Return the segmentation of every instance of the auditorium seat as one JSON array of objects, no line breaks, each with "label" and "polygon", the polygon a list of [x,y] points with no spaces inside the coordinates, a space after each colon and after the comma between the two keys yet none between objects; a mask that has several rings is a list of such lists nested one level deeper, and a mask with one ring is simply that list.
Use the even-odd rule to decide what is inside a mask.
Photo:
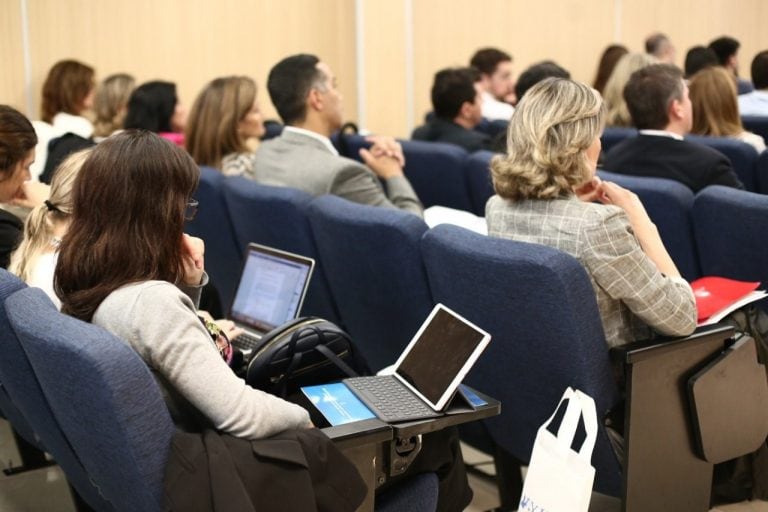
[{"label": "auditorium seat", "polygon": [[[467,384],[497,399],[503,404],[501,415],[485,421],[488,431],[496,443],[519,460],[528,463],[537,430],[551,413],[567,385],[577,388],[594,397],[600,419],[620,403],[621,396],[615,383],[593,289],[583,267],[571,256],[544,246],[482,236],[455,226],[440,225],[427,232],[422,239],[422,249],[433,299],[451,308],[490,333],[492,340],[465,380]],[[620,496],[622,484],[621,465],[611,447],[604,423],[600,421],[600,427],[592,461],[597,471],[595,491],[614,496]]]},{"label": "auditorium seat", "polygon": [[675,181],[659,178],[629,176],[601,170],[597,173],[601,179],[613,182],[637,194],[658,230],[664,244],[683,277],[690,281],[701,276],[697,249],[694,237],[691,213],[693,206],[694,196],[689,188]]},{"label": "auditorium seat", "polygon": [[757,191],[762,194],[768,194],[768,151],[764,151],[759,156],[757,160],[756,167]]},{"label": "auditorium seat", "polygon": [[316,263],[301,312],[301,316],[318,316],[337,323],[342,322],[329,288],[323,261],[318,258],[318,253],[307,216],[307,209],[313,197],[303,191],[287,187],[278,187],[262,185],[244,177],[229,177],[224,180],[223,191],[227,211],[233,223],[235,237],[238,246],[244,250],[248,243],[253,242],[309,257],[314,258]]},{"label": "auditorium seat", "polygon": [[228,310],[229,304],[233,297],[238,278],[244,252],[244,248],[236,244],[231,220],[224,204],[222,189],[224,177],[219,171],[210,167],[202,166],[198,188],[194,195],[199,202],[199,207],[194,219],[186,222],[186,233],[201,238],[205,243],[205,268],[210,277],[212,283],[219,293],[224,311]]},{"label": "auditorium seat", "polygon": [[[768,196],[721,186],[709,186],[696,195],[693,206],[693,220],[695,236],[703,275],[712,276],[719,276],[748,281],[761,281],[763,290],[768,284],[768,245],[765,240],[768,229]],[[760,305],[768,308],[765,299]]]},{"label": "auditorium seat", "polygon": [[478,151],[471,154],[465,159],[463,164],[467,182],[468,190],[471,200],[473,208],[473,212],[477,215],[485,217],[485,206],[487,201],[494,193],[490,170],[490,161],[497,154],[489,151]]},{"label": "auditorium seat", "polygon": [[742,116],[741,119],[745,130],[752,132],[763,137],[768,143],[768,116]]},{"label": "auditorium seat", "polygon": [[602,154],[606,154],[613,146],[627,138],[637,136],[638,131],[634,128],[624,127],[612,127],[610,126],[605,128],[601,136]]},{"label": "auditorium seat", "polygon": [[394,363],[432,309],[433,304],[420,251],[420,239],[428,228],[422,219],[403,211],[357,204],[336,196],[326,195],[314,199],[309,206],[309,217],[320,257],[326,270],[331,291],[348,331],[373,371],[377,371]]},{"label": "auditorium seat", "polygon": [[756,164],[758,155],[754,148],[750,145],[744,142],[726,137],[713,137],[692,135],[688,135],[685,140],[708,146],[719,151],[729,159],[736,174],[745,186],[746,190],[753,191],[757,191]]},{"label": "auditorium seat", "polygon": [[[31,441],[39,441],[37,445],[45,448],[66,473],[69,482],[81,497],[95,510],[114,510],[91,480],[91,476],[73,448],[68,434],[64,432],[59,414],[53,411],[53,398],[42,386],[34,371],[30,360],[22,347],[22,330],[15,323],[11,313],[13,297],[21,293],[36,295],[38,301],[58,315],[62,316],[44,293],[38,289],[28,288],[5,270],[0,269],[0,347],[3,355],[0,359],[0,380],[10,399],[29,426],[25,437],[34,430]],[[23,303],[21,309],[29,317],[28,323],[55,336],[64,335],[57,332],[57,325],[48,322],[48,316],[35,316],[38,311],[29,304]],[[67,359],[57,359],[60,369],[49,378],[64,387],[74,371],[72,362]],[[90,413],[78,419],[82,423],[90,420]],[[71,397],[67,396],[62,404],[67,408]],[[47,352],[47,357],[54,358],[54,352]],[[17,290],[9,295],[12,289]],[[10,418],[13,425],[14,419]]]}]

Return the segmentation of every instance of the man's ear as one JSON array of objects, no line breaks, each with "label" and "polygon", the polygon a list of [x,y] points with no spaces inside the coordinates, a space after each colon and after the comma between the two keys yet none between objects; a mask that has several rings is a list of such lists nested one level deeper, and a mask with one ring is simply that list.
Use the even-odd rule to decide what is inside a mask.
[{"label": "man's ear", "polygon": [[673,99],[667,112],[669,120],[677,120],[682,119],[684,115],[683,102],[677,99]]},{"label": "man's ear", "polygon": [[465,101],[461,106],[460,111],[459,109],[458,117],[464,118],[468,118],[471,117],[471,109],[473,108],[473,104],[471,102]]},{"label": "man's ear", "polygon": [[324,107],[324,103],[322,94],[318,89],[314,87],[310,89],[307,99],[307,106],[313,110],[318,111],[322,111]]}]

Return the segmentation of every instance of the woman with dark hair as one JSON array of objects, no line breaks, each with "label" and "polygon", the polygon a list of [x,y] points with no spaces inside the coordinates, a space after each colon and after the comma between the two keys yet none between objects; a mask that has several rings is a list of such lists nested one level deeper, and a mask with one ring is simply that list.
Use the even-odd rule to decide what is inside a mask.
[{"label": "woman with dark hair", "polygon": [[186,122],[186,110],[178,100],[175,83],[160,81],[153,81],[145,83],[138,87],[132,92],[128,101],[127,112],[123,124],[124,129],[138,129],[151,131],[171,141],[180,146],[184,145],[183,133]]},{"label": "woman with dark hair", "polygon": [[625,46],[617,44],[613,44],[605,48],[601,57],[593,84],[593,88],[602,94],[609,78],[619,60],[625,55],[629,53]]},{"label": "woman with dark hair", "polygon": [[251,78],[244,76],[231,76],[216,79],[209,83],[197,97],[192,107],[186,129],[185,140],[187,150],[198,164],[212,167],[218,169],[225,175],[240,175],[254,167],[255,145],[265,131],[257,100],[257,86]]},{"label": "woman with dark hair", "polygon": [[55,292],[61,299],[63,312],[101,326],[130,344],[157,376],[173,418],[179,426],[196,431],[208,425],[235,436],[250,439],[264,438],[287,429],[310,426],[308,413],[300,407],[249,387],[233,373],[203,324],[197,317],[195,306],[201,287],[208,280],[203,268],[204,243],[183,233],[185,220],[194,215],[197,204],[192,196],[198,184],[199,168],[185,151],[151,133],[128,131],[108,138],[95,147],[83,165],[73,187],[73,206],[70,227],[61,244],[54,284]]},{"label": "woman with dark hair", "polygon": [[[30,191],[25,189],[25,182],[30,179],[30,168],[35,159],[35,147],[38,141],[34,128],[28,119],[16,110],[6,105],[0,105],[0,203],[7,203],[20,198],[28,198]],[[7,211],[0,209],[0,268],[7,268],[11,253],[18,243],[21,235],[22,225],[21,220]]]}]

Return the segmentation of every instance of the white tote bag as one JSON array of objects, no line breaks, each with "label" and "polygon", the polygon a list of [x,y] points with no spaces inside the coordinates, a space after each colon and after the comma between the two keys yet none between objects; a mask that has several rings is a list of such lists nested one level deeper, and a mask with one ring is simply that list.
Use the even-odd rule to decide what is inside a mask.
[{"label": "white tote bag", "polygon": [[[535,441],[518,511],[523,512],[588,512],[595,473],[595,469],[591,465],[591,457],[597,435],[597,420],[594,400],[586,394],[568,387],[553,414],[539,429]],[[579,420],[583,415],[586,432],[586,439],[578,452],[571,448]],[[547,429],[565,399],[569,401],[556,437]]]}]

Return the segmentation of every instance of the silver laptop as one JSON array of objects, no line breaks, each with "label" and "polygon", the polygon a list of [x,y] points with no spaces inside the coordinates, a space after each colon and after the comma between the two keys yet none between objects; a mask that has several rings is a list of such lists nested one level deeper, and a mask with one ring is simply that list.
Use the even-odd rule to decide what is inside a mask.
[{"label": "silver laptop", "polygon": [[246,361],[250,360],[254,348],[265,333],[297,317],[303,303],[315,263],[314,259],[252,243],[247,248],[242,272],[230,310],[229,318],[245,332],[232,341],[233,345],[242,351]]},{"label": "silver laptop", "polygon": [[380,419],[390,423],[441,416],[451,401],[463,379],[490,341],[490,335],[443,305],[437,304],[399,358],[391,375],[382,375],[344,379],[344,383]]}]

